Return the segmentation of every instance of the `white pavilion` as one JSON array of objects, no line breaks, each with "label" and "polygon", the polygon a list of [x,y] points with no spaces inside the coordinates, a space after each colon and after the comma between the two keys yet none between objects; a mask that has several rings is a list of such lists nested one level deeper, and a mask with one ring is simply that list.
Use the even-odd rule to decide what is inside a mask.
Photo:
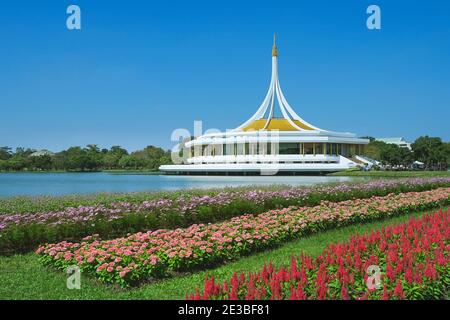
[{"label": "white pavilion", "polygon": [[[180,174],[256,174],[266,175],[283,174],[321,173],[339,171],[356,167],[363,146],[369,143],[368,139],[357,138],[355,134],[344,132],[337,132],[325,130],[311,124],[300,117],[289,104],[281,89],[278,76],[278,52],[274,36],[274,42],[272,50],[272,74],[268,92],[260,106],[253,116],[238,127],[224,132],[205,134],[185,143],[183,150],[185,154],[184,164],[164,165],[159,168],[163,173]],[[281,112],[281,117],[275,117],[276,104]]]}]

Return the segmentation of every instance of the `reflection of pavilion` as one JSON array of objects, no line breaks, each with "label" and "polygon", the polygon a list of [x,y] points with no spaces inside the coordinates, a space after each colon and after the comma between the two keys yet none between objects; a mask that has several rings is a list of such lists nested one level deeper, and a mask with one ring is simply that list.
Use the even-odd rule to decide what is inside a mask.
[{"label": "reflection of pavilion", "polygon": [[[281,89],[278,77],[278,69],[277,60],[278,54],[275,39],[272,51],[272,77],[266,97],[259,108],[253,116],[237,128],[226,132],[206,134],[196,138],[186,143],[185,147],[188,154],[187,164],[161,166],[160,170],[167,173],[188,174],[264,173],[327,172],[343,170],[356,166],[351,158],[361,153],[363,145],[368,143],[368,139],[358,139],[354,134],[329,131],[321,129],[303,120],[288,103]],[[277,118],[274,114],[276,101],[282,116]]]}]

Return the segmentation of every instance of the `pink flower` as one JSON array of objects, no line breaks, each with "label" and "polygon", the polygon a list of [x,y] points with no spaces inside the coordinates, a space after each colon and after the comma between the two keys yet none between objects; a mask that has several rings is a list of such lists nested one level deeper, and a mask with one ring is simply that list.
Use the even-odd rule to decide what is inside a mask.
[{"label": "pink flower", "polygon": [[159,262],[159,258],[156,256],[151,256],[150,259],[150,263],[151,265],[155,265]]}]

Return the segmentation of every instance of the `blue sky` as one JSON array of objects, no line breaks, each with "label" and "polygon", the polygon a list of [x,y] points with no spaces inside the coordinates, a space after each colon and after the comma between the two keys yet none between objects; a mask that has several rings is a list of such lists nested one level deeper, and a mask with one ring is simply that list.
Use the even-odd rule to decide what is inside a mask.
[{"label": "blue sky", "polygon": [[[109,1],[95,0],[49,1],[18,1],[1,2],[0,11],[0,146],[46,148],[56,151],[75,145],[97,144],[102,147],[118,145],[135,150],[151,144],[170,148],[175,143],[169,140],[173,129],[184,128],[193,131],[193,120],[202,120],[204,128],[233,129],[251,116],[264,98],[270,78],[272,34],[276,32],[278,38],[280,81],[288,101],[304,119],[322,128],[380,137],[403,136],[409,141],[426,134],[449,140],[450,98],[450,5],[448,1],[371,1],[357,0],[335,1]],[[80,5],[82,13],[82,31],[69,31],[66,27],[66,7],[71,4]],[[382,30],[366,29],[366,8],[371,4],[379,4],[382,14]]]}]

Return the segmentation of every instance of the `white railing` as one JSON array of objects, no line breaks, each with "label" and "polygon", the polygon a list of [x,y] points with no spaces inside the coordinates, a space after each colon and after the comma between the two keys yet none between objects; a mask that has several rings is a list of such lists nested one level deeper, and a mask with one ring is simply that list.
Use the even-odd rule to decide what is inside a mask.
[{"label": "white railing", "polygon": [[317,155],[236,155],[204,156],[194,157],[187,159],[188,163],[193,164],[197,164],[232,163],[269,163],[292,162],[339,162],[341,156],[337,155],[327,155],[319,154]]}]

